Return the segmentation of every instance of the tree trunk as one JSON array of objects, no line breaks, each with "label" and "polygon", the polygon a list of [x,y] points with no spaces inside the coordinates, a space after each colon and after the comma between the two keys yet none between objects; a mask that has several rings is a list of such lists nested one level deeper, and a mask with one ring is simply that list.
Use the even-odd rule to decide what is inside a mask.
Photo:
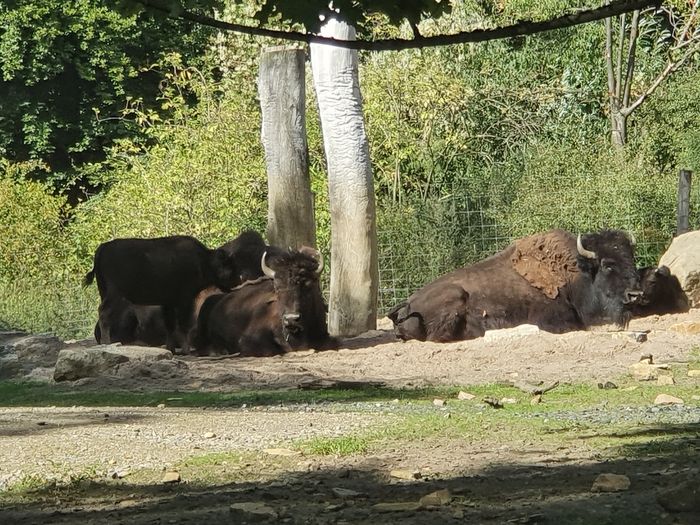
[{"label": "tree trunk", "polygon": [[268,180],[268,212],[267,241],[273,245],[298,248],[303,245],[315,247],[315,226],[313,202],[308,169],[308,152],[305,122],[305,58],[303,49],[277,47],[264,50],[261,59],[258,85],[262,112],[262,141],[264,146]]},{"label": "tree trunk", "polygon": [[[375,199],[368,143],[364,125],[358,71],[357,51],[321,44],[311,44],[311,60],[321,122],[328,169],[331,222],[331,270],[329,316],[329,331],[334,335],[353,336],[376,327],[378,276]],[[352,26],[331,18],[322,28],[320,35],[344,40],[355,39],[355,31]]]},{"label": "tree trunk", "polygon": [[613,146],[623,147],[626,143],[626,138],[627,116],[617,109],[612,108],[611,123],[612,126],[611,139]]}]

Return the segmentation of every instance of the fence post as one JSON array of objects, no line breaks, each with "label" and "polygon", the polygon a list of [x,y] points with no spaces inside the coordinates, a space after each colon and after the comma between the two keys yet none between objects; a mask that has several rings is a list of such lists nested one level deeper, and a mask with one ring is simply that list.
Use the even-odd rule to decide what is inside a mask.
[{"label": "fence post", "polygon": [[262,50],[258,84],[262,114],[262,129],[261,136],[264,147],[268,179],[268,212],[267,239],[270,244],[297,248],[303,245],[315,247],[315,228],[313,199],[308,168],[308,152],[305,122],[305,50],[281,46]]},{"label": "fence post", "polygon": [[677,203],[677,229],[676,236],[686,232],[690,229],[689,223],[690,199],[692,172],[688,170],[681,169],[679,173],[679,177]]}]

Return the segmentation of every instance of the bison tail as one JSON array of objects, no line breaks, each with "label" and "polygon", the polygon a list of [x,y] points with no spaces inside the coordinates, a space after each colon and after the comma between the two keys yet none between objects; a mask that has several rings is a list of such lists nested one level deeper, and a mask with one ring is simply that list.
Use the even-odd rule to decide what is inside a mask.
[{"label": "bison tail", "polygon": [[95,272],[94,268],[91,270],[85,275],[82,283],[84,287],[91,285],[93,281],[95,276]]}]

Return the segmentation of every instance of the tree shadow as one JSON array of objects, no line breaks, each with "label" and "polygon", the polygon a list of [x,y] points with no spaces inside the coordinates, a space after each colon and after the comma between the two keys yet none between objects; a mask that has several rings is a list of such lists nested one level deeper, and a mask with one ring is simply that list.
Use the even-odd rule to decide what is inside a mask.
[{"label": "tree shadow", "polygon": [[[16,503],[0,511],[3,521],[15,525],[41,523],[145,524],[160,523],[210,524],[237,523],[399,523],[406,524],[469,523],[615,524],[700,524],[700,502],[692,500],[692,490],[682,493],[685,482],[697,480],[700,458],[682,443],[689,438],[679,438],[678,447],[663,457],[650,456],[594,461],[571,460],[564,462],[517,460],[497,462],[472,468],[461,458],[462,471],[452,475],[431,474],[421,480],[403,481],[390,477],[388,465],[373,458],[339,458],[320,468],[292,468],[269,478],[261,469],[257,476],[261,481],[239,481],[215,484],[188,482],[187,478],[178,484],[138,485],[127,480],[91,482],[67,489],[45,489],[28,494],[25,503]],[[603,472],[624,475],[630,479],[630,488],[618,492],[597,492],[592,489],[594,479]],[[428,494],[445,489],[449,491],[449,500],[433,505],[418,503]],[[265,506],[261,516],[239,509],[240,504],[255,504]],[[678,504],[678,498],[687,497],[685,506]],[[391,511],[386,508],[389,503],[396,504]]]},{"label": "tree shadow", "polygon": [[54,408],[49,411],[39,412],[28,410],[18,411],[14,410],[10,413],[0,411],[0,437],[14,437],[49,433],[56,429],[76,428],[96,426],[128,424],[150,419],[149,415],[130,413],[116,413],[103,410],[82,411],[78,412],[68,409]]}]

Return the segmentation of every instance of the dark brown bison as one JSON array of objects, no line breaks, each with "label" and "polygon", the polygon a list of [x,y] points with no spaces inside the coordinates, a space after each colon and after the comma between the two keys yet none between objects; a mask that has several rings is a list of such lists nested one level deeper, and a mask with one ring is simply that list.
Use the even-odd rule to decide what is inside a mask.
[{"label": "dark brown bison", "polygon": [[645,267],[638,270],[642,293],[640,300],[632,308],[632,314],[636,317],[642,317],[650,315],[660,315],[674,313],[683,313],[689,311],[689,304],[688,299],[676,276],[672,275],[668,267],[662,265],[661,267],[653,266]]},{"label": "dark brown bison", "polygon": [[200,355],[211,353],[226,353],[244,356],[269,356],[306,348],[327,349],[336,347],[336,341],[328,335],[326,320],[326,310],[320,289],[319,278],[323,268],[323,259],[319,251],[307,247],[297,250],[283,251],[278,249],[270,254],[264,253],[259,264],[264,276],[256,280],[243,283],[229,293],[211,296],[203,304],[192,338],[192,344]]},{"label": "dark brown bison", "polygon": [[[102,342],[117,342],[111,331],[123,332],[125,300],[136,305],[159,305],[162,309],[167,335],[167,347],[173,350],[179,343],[177,334],[188,334],[192,321],[193,302],[198,293],[206,287],[215,286],[226,291],[240,283],[239,273],[233,258],[224,249],[209,249],[193,237],[185,236],[173,236],[150,239],[117,239],[101,244],[96,251],[93,268],[85,277],[84,284],[89,285],[95,278],[101,298],[99,328]],[[181,337],[183,351],[187,351],[187,337]],[[134,316],[127,313],[126,320],[133,320]]]},{"label": "dark brown bison", "polygon": [[102,304],[98,311],[101,317],[111,316],[111,323],[109,332],[110,342],[102,338],[100,322],[96,323],[94,331],[95,340],[99,343],[106,344],[112,342],[119,342],[126,345],[153,346],[161,346],[167,344],[168,334],[162,307],[155,305],[136,305],[122,298],[116,298],[109,307],[113,309],[111,314],[102,315],[103,309]]},{"label": "dark brown bison", "polygon": [[388,313],[394,324],[397,336],[401,338],[447,342],[482,337],[486,330],[510,327],[525,323],[535,324],[544,330],[557,333],[583,329],[593,325],[614,323],[625,327],[631,315],[629,309],[641,294],[638,277],[634,263],[633,243],[623,231],[608,230],[577,237],[563,230],[554,230],[520,239],[499,253],[469,267],[456,270],[426,285]]}]

